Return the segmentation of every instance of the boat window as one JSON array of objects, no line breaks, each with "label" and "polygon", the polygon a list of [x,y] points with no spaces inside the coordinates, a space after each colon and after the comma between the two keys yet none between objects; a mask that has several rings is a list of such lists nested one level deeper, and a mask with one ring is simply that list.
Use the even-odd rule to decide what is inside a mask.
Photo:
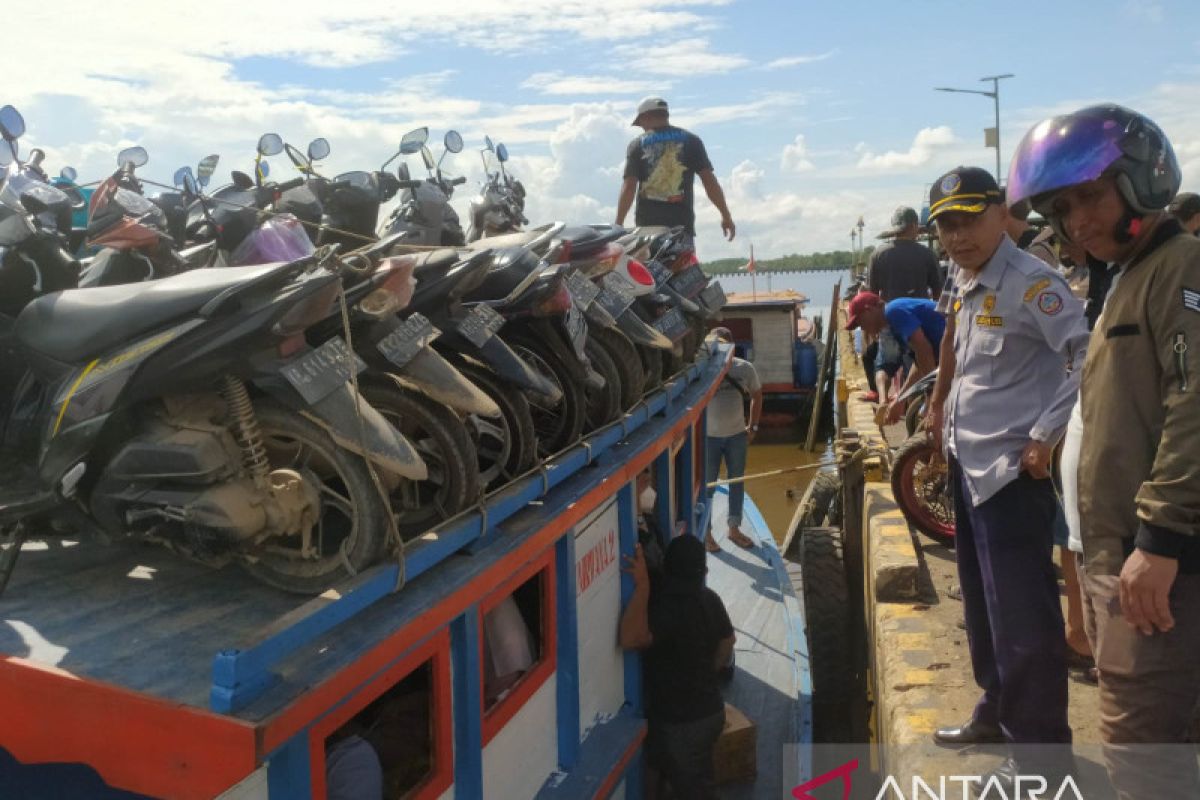
[{"label": "boat window", "polygon": [[480,603],[480,651],[485,743],[532,695],[554,670],[554,624],[551,569],[553,550],[514,576],[509,583]]},{"label": "boat window", "polygon": [[314,796],[332,798],[358,796],[365,791],[384,800],[439,797],[453,781],[453,750],[450,709],[449,636],[441,632],[402,658],[312,727],[312,764],[314,785],[324,780],[325,795],[314,789]]}]

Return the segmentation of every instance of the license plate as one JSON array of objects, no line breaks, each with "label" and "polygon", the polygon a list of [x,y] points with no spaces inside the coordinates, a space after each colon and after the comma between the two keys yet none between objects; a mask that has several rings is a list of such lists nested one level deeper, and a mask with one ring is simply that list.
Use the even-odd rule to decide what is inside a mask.
[{"label": "license plate", "polygon": [[308,404],[315,404],[345,384],[355,374],[364,369],[366,365],[356,354],[352,352],[341,337],[334,337],[314,350],[282,367],[282,374]]},{"label": "license plate", "polygon": [[675,342],[679,341],[688,332],[688,324],[681,311],[677,308],[672,308],[653,322],[653,327],[665,336]]},{"label": "license plate", "polygon": [[390,362],[398,367],[404,367],[424,347],[440,335],[440,331],[425,317],[418,313],[414,313],[394,330],[378,342],[377,348]]},{"label": "license plate", "polygon": [[587,331],[586,320],[583,313],[576,307],[572,306],[565,315],[564,323],[576,354],[580,357],[584,357]]},{"label": "license plate", "polygon": [[726,303],[726,296],[719,281],[711,284],[701,291],[699,298],[700,302],[711,312],[716,312],[723,308]]},{"label": "license plate", "polygon": [[670,271],[657,260],[650,260],[645,264],[654,278],[657,285],[659,285],[670,280],[672,276]]},{"label": "license plate", "polygon": [[581,308],[586,309],[600,292],[600,288],[594,283],[578,272],[573,272],[567,278],[567,286],[577,304]]},{"label": "license plate", "polygon": [[698,265],[694,265],[670,278],[669,283],[674,290],[688,299],[692,299],[704,289],[708,279]]},{"label": "license plate", "polygon": [[635,299],[630,286],[626,280],[613,273],[610,273],[603,278],[604,287],[596,299],[614,318],[618,317],[632,304]]},{"label": "license plate", "polygon": [[483,347],[496,333],[503,325],[505,320],[502,316],[488,305],[479,304],[458,325],[458,331],[476,347]]}]

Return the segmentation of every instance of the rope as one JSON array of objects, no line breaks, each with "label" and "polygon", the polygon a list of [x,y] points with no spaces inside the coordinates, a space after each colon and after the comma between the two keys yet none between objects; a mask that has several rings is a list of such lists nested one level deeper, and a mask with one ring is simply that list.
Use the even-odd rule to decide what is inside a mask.
[{"label": "rope", "polygon": [[751,481],[787,473],[836,465],[835,461],[820,461],[809,464],[773,470],[767,472],[733,478],[729,478],[715,481],[706,484],[706,488],[715,488],[719,486]]}]

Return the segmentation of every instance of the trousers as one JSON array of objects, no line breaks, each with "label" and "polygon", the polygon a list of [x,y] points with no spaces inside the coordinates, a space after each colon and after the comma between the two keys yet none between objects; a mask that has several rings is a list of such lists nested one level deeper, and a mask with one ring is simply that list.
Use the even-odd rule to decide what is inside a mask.
[{"label": "trousers", "polygon": [[975,680],[983,692],[973,715],[978,722],[1000,727],[1009,744],[1071,743],[1071,732],[1067,719],[1068,695],[1064,624],[1052,558],[1053,526],[1057,505],[1051,480],[1036,480],[1025,472],[978,506],[973,505],[960,467],[952,461],[956,512],[956,551],[969,648]]},{"label": "trousers", "polygon": [[[741,477],[745,474],[748,446],[748,437],[744,432],[726,437],[708,437],[706,443],[706,479],[709,484],[718,479],[722,460],[724,460],[727,478]],[[740,527],[742,519],[745,494],[744,482],[729,484],[728,516],[727,523],[729,527]],[[708,493],[710,502],[715,490],[711,488]]]}]

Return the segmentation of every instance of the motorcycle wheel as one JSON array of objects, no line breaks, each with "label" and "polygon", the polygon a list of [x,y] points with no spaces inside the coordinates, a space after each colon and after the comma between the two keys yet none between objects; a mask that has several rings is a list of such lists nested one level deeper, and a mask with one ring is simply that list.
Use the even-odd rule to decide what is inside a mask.
[{"label": "motorcycle wheel", "polygon": [[552,408],[541,407],[535,402],[530,402],[537,442],[538,455],[545,457],[558,452],[575,442],[584,429],[587,400],[584,387],[581,382],[573,379],[572,372],[553,345],[526,331],[518,330],[504,336],[505,340],[520,356],[557,386],[564,395],[559,404]]},{"label": "motorcycle wheel", "polygon": [[478,461],[479,480],[485,490],[492,490],[531,469],[536,461],[536,441],[529,403],[520,391],[504,383],[486,367],[457,359],[455,365],[466,377],[492,399],[501,409],[500,419],[491,419],[468,415],[466,424],[474,443]]},{"label": "motorcycle wheel", "polygon": [[271,586],[294,593],[315,595],[349,576],[345,562],[356,572],[371,566],[382,554],[387,539],[386,502],[377,489],[364,459],[338,446],[322,428],[301,416],[269,401],[256,401],[254,407],[271,468],[294,468],[318,490],[321,502],[318,521],[313,533],[319,552],[317,558],[303,558],[296,549],[300,546],[300,536],[274,537],[249,554],[243,566],[255,578]]},{"label": "motorcycle wheel", "polygon": [[905,418],[906,432],[910,437],[916,434],[922,421],[925,408],[925,404],[922,398],[911,398],[909,406],[905,414]]},{"label": "motorcycle wheel", "polygon": [[893,458],[891,482],[895,500],[909,523],[928,536],[944,544],[952,544],[955,536],[955,515],[951,491],[949,467],[941,453],[926,434],[922,432],[907,439],[897,450]]},{"label": "motorcycle wheel", "polygon": [[386,377],[360,383],[362,396],[412,443],[428,467],[428,477],[422,481],[403,481],[391,494],[392,510],[401,536],[406,540],[420,534],[458,513],[477,501],[481,491],[474,445],[466,428],[456,415],[445,407],[415,392],[401,388]]},{"label": "motorcycle wheel", "polygon": [[642,363],[645,379],[643,386],[643,393],[649,392],[661,387],[663,380],[663,351],[655,348],[637,345],[637,349]]},{"label": "motorcycle wheel", "polygon": [[605,351],[615,366],[620,376],[621,394],[621,410],[627,410],[633,407],[641,397],[646,378],[636,347],[619,331],[598,326],[589,330],[588,344],[594,343]]},{"label": "motorcycle wheel", "polygon": [[594,370],[604,378],[605,385],[599,389],[587,389],[587,406],[585,418],[585,432],[590,432],[620,417],[622,410],[622,392],[621,377],[615,364],[605,349],[589,337],[585,346],[585,350]]}]

